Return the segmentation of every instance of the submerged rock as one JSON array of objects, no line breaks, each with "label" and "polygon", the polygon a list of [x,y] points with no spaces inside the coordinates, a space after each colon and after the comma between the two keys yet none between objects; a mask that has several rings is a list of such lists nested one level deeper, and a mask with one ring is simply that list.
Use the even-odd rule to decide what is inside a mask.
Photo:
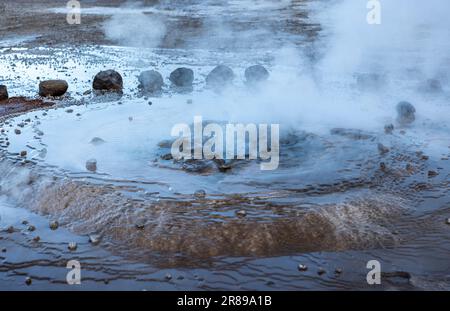
[{"label": "submerged rock", "polygon": [[224,65],[220,65],[216,67],[207,75],[206,80],[206,82],[207,86],[212,88],[215,89],[220,89],[225,87],[230,84],[233,81],[235,76],[233,70],[229,67]]},{"label": "submerged rock", "polygon": [[0,101],[7,100],[9,97],[7,90],[7,87],[4,85],[0,85]]},{"label": "submerged rock", "polygon": [[181,67],[183,68],[178,68],[171,73],[169,78],[171,82],[175,85],[179,87],[191,87],[194,79],[194,73],[192,69]]},{"label": "submerged rock", "polygon": [[144,91],[149,92],[156,92],[161,90],[164,84],[164,81],[162,75],[158,72],[153,70],[150,70],[142,72],[138,78],[139,83],[139,88]]},{"label": "submerged rock", "polygon": [[269,78],[269,73],[264,66],[260,65],[249,66],[245,71],[245,74],[246,82],[250,84],[256,84],[265,81]]},{"label": "submerged rock", "polygon": [[67,91],[68,87],[68,83],[64,80],[46,80],[48,81],[44,81],[40,82],[39,87],[39,95],[43,97],[48,97],[50,96],[55,97],[64,95]]},{"label": "submerged rock", "polygon": [[97,161],[95,159],[91,159],[86,162],[86,168],[88,171],[95,172],[97,171]]},{"label": "submerged rock", "polygon": [[123,80],[121,75],[117,72],[113,70],[105,70],[107,71],[102,71],[97,74],[94,78],[93,85],[93,89],[96,90],[105,91],[122,92],[123,86]]},{"label": "submerged rock", "polygon": [[411,103],[404,101],[398,103],[396,108],[397,110],[397,120],[400,124],[405,125],[412,124],[415,120],[415,115],[416,109]]}]

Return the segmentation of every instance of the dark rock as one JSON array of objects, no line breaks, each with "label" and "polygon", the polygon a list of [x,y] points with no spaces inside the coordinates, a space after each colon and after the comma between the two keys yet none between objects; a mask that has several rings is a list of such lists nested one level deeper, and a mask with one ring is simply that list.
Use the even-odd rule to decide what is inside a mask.
[{"label": "dark rock", "polygon": [[21,151],[20,154],[21,157],[26,157],[27,155],[27,151]]},{"label": "dark rock", "polygon": [[308,270],[308,267],[307,266],[303,264],[299,264],[297,268],[298,268],[299,271],[304,272]]},{"label": "dark rock", "polygon": [[93,84],[93,88],[94,90],[105,91],[122,92],[123,86],[123,80],[121,75],[117,72],[113,70],[105,70],[107,71],[102,71],[97,74],[94,78]]},{"label": "dark rock", "polygon": [[0,85],[0,101],[7,100],[9,97],[7,90],[7,87],[4,85]]},{"label": "dark rock", "polygon": [[450,225],[450,218],[447,218],[445,222],[447,225]]},{"label": "dark rock", "polygon": [[428,177],[432,178],[430,177],[435,177],[439,175],[439,173],[435,171],[431,170],[429,171],[428,172]]},{"label": "dark rock", "polygon": [[36,227],[35,229],[35,226],[31,225],[28,227],[28,231],[32,232],[35,231]]},{"label": "dark rock", "polygon": [[179,87],[191,87],[194,79],[194,73],[192,69],[181,67],[183,68],[178,68],[171,73],[169,78],[171,82],[175,85]]},{"label": "dark rock", "polygon": [[194,193],[194,197],[199,198],[205,198],[206,196],[206,192],[203,190],[198,190]]},{"label": "dark rock", "polygon": [[146,228],[145,227],[147,221],[144,219],[139,219],[136,223],[135,225],[136,229],[142,230]]},{"label": "dark rock", "polygon": [[413,123],[415,120],[415,114],[416,110],[414,106],[410,103],[405,101],[403,101],[397,104],[397,121],[402,125],[407,125]]},{"label": "dark rock", "polygon": [[249,66],[245,71],[245,74],[246,82],[250,84],[256,84],[265,81],[269,78],[269,73],[264,66],[260,65]]},{"label": "dark rock", "polygon": [[172,275],[168,273],[168,275],[167,273],[165,277],[166,279],[167,280],[171,280],[172,279]]},{"label": "dark rock", "polygon": [[30,285],[32,284],[32,279],[29,277],[28,276],[25,280],[25,284],[29,286]]},{"label": "dark rock", "polygon": [[75,251],[77,248],[77,243],[75,242],[70,242],[68,245],[68,249],[71,251]]},{"label": "dark rock", "polygon": [[90,144],[97,145],[95,146],[100,145],[105,143],[105,142],[102,138],[96,137],[95,137],[91,139]]},{"label": "dark rock", "polygon": [[33,238],[34,243],[35,242],[39,242],[40,241],[40,237],[38,236],[37,236]]},{"label": "dark rock", "polygon": [[217,90],[225,87],[230,84],[234,79],[235,76],[233,70],[227,66],[223,65],[220,65],[216,67],[207,75],[206,80],[206,82],[207,86]]},{"label": "dark rock", "polygon": [[46,80],[48,81],[44,81],[40,82],[39,87],[39,95],[43,97],[46,97],[50,96],[55,97],[64,95],[67,91],[68,87],[68,83],[64,80]]},{"label": "dark rock", "polygon": [[326,273],[326,272],[323,268],[319,268],[317,272],[317,274],[321,276],[322,275]]},{"label": "dark rock", "polygon": [[14,130],[15,134],[20,135],[21,134],[21,130],[20,129],[16,129]]},{"label": "dark rock", "polygon": [[139,88],[147,92],[156,92],[161,90],[164,84],[164,81],[162,75],[158,72],[153,70],[150,70],[142,72],[138,78],[140,85],[139,83]]},{"label": "dark rock", "polygon": [[385,163],[383,162],[381,162],[379,166],[382,171],[385,171],[387,167]]},{"label": "dark rock", "polygon": [[173,158],[172,154],[170,153],[166,154],[165,154],[161,156],[161,159],[164,160],[172,160]]},{"label": "dark rock", "polygon": [[336,268],[335,270],[335,274],[338,275],[342,274],[343,272],[344,271],[340,268]]},{"label": "dark rock", "polygon": [[97,161],[95,159],[91,159],[86,162],[86,168],[88,171],[95,172],[97,171]]},{"label": "dark rock", "polygon": [[431,93],[439,93],[443,91],[442,85],[440,81],[436,79],[428,79],[421,85],[419,89],[424,92]]}]

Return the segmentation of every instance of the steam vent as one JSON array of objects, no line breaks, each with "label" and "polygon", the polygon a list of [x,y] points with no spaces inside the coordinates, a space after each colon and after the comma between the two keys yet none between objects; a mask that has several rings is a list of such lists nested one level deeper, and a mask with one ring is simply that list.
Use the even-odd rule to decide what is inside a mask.
[{"label": "steam vent", "polygon": [[[0,10],[0,80],[0,290],[219,290],[223,291],[322,290],[449,290],[450,256],[450,100],[450,21],[444,14],[450,10],[450,2],[436,1],[405,5],[403,0],[383,2],[381,24],[376,7],[355,6],[352,0],[334,2],[319,0],[289,1],[261,0],[231,1],[71,1],[75,8],[55,0],[18,5],[12,0],[2,0]],[[375,271],[378,264],[382,267],[378,280]]]}]

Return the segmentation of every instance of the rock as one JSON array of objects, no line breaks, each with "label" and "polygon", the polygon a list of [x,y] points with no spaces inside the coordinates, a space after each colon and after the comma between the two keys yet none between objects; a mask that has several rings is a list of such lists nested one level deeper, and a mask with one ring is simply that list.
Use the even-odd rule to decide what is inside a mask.
[{"label": "rock", "polygon": [[415,120],[415,114],[416,110],[414,106],[410,103],[405,101],[403,101],[397,104],[397,121],[402,125],[407,125],[413,123]]},{"label": "rock", "polygon": [[27,151],[21,151],[20,154],[21,157],[26,157],[27,155]]},{"label": "rock", "polygon": [[89,236],[89,242],[94,245],[98,245],[100,243],[101,237],[102,236],[95,234],[93,234]]},{"label": "rock", "polygon": [[428,79],[421,85],[419,89],[424,92],[431,93],[439,93],[443,91],[442,85],[440,81],[436,79]]},{"label": "rock", "polygon": [[450,218],[447,218],[445,222],[447,225],[450,225]]},{"label": "rock", "polygon": [[95,159],[91,159],[86,162],[86,169],[91,172],[96,172],[97,170],[97,161]]},{"label": "rock", "polygon": [[102,71],[97,74],[94,78],[93,85],[93,89],[96,90],[103,91],[122,92],[123,88],[123,80],[121,75],[117,72],[113,70],[105,70],[107,71]]},{"label": "rock", "polygon": [[169,78],[172,83],[176,86],[181,87],[191,87],[194,79],[194,73],[192,69],[181,67],[183,68],[178,68],[171,73]]},{"label": "rock", "polygon": [[162,75],[158,72],[153,70],[150,70],[142,72],[138,78],[140,85],[139,83],[139,88],[147,92],[154,92],[161,91],[164,84],[164,81]]},{"label": "rock", "polygon": [[35,231],[36,227],[35,229],[35,226],[31,225],[26,229],[31,232]]},{"label": "rock", "polygon": [[340,268],[336,268],[335,270],[335,274],[338,275],[342,274],[343,270]]},{"label": "rock", "polygon": [[70,242],[68,245],[68,249],[71,251],[75,251],[77,248],[77,243],[75,242]]},{"label": "rock", "polygon": [[394,125],[392,124],[388,124],[384,126],[384,130],[386,134],[392,134],[392,133],[394,129]]},{"label": "rock", "polygon": [[379,166],[382,171],[385,171],[387,167],[385,163],[383,162],[381,162]]},{"label": "rock", "polygon": [[11,234],[15,232],[15,228],[13,226],[9,226],[6,230],[7,233]]},{"label": "rock", "polygon": [[244,210],[240,210],[235,212],[238,217],[246,217],[247,215],[246,211]]},{"label": "rock", "polygon": [[199,198],[204,198],[206,197],[206,193],[205,190],[197,190],[196,192],[195,190],[194,197]]},{"label": "rock", "polygon": [[21,130],[19,129],[15,129],[14,131],[16,135],[20,135],[21,134]]},{"label": "rock", "polygon": [[359,89],[364,90],[378,90],[383,87],[386,83],[386,76],[375,73],[362,73],[357,75],[356,80],[357,85]]},{"label": "rock", "polygon": [[326,273],[326,272],[323,268],[319,268],[317,272],[318,275],[320,276]]},{"label": "rock", "polygon": [[27,225],[28,223],[28,221],[27,220],[23,220],[22,223],[23,225]]},{"label": "rock", "polygon": [[249,66],[245,71],[245,74],[246,82],[250,84],[256,84],[265,81],[269,78],[269,73],[264,66],[260,65]]},{"label": "rock", "polygon": [[161,156],[161,159],[164,160],[172,160],[173,158],[172,154],[170,153],[166,154],[165,154]]},{"label": "rock", "polygon": [[428,172],[428,177],[430,177],[430,178],[438,176],[439,174],[438,172],[431,170],[429,171]]},{"label": "rock", "polygon": [[32,279],[30,277],[26,277],[25,282],[25,284],[29,286],[30,285],[32,284]]},{"label": "rock", "polygon": [[307,266],[303,264],[299,264],[298,266],[298,270],[302,272],[304,272],[308,270],[308,267]]},{"label": "rock", "polygon": [[6,248],[2,248],[1,252],[5,253],[6,251],[7,253],[7,249]]},{"label": "rock", "polygon": [[40,237],[38,236],[37,236],[33,238],[34,243],[35,242],[39,242],[40,241]]},{"label": "rock", "polygon": [[135,225],[136,229],[141,230],[145,229],[145,226],[147,221],[144,219],[139,219],[136,223]]},{"label": "rock", "polygon": [[207,75],[206,80],[206,84],[207,86],[217,90],[225,87],[230,84],[234,79],[235,75],[231,68],[227,66],[223,65],[220,65],[216,67]]},{"label": "rock", "polygon": [[0,101],[7,100],[9,97],[7,90],[7,87],[4,85],[0,85]]},{"label": "rock", "polygon": [[67,108],[66,113],[72,113],[75,111],[72,109],[68,109]]},{"label": "rock", "polygon": [[57,230],[59,226],[59,225],[58,221],[51,221],[49,225],[50,229],[53,230]]},{"label": "rock", "polygon": [[64,80],[46,80],[48,81],[44,81],[40,82],[39,87],[39,95],[43,97],[48,97],[50,96],[55,97],[64,95],[67,91],[68,87],[68,83]]},{"label": "rock", "polygon": [[378,143],[378,150],[381,155],[388,153],[390,150],[389,148],[380,143]]},{"label": "rock", "polygon": [[96,146],[99,145],[104,144],[105,142],[102,138],[96,137],[95,137],[91,139],[90,144],[92,144]]},{"label": "rock", "polygon": [[167,273],[165,277],[166,279],[167,280],[171,280],[172,279],[172,275],[168,273],[168,275]]}]

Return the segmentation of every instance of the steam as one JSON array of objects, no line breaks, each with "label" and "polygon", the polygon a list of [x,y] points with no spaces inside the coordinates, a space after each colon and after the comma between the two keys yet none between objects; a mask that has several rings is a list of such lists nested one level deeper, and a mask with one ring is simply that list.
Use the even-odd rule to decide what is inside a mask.
[{"label": "steam", "polygon": [[166,27],[164,21],[161,17],[153,15],[148,15],[138,10],[134,10],[130,11],[130,9],[135,9],[140,7],[140,3],[128,2],[123,5],[125,13],[117,13],[110,19],[103,24],[103,28],[106,38],[121,45],[133,47],[154,48],[159,46],[163,39],[166,33]]}]

